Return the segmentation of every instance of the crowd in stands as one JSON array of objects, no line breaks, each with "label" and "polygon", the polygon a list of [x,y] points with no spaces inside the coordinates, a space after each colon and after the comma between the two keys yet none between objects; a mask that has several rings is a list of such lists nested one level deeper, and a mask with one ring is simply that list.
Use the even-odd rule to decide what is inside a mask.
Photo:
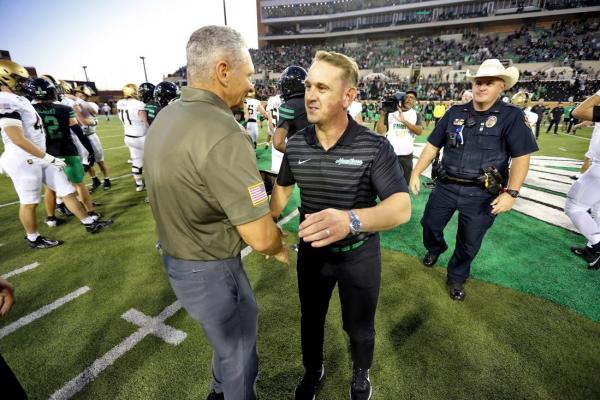
[{"label": "crowd in stands", "polygon": [[[283,5],[279,6],[262,6],[262,18],[279,18],[303,16],[331,14],[393,6],[397,6],[412,3],[420,3],[428,0],[371,0],[367,1],[357,0],[335,0],[331,1],[308,4],[304,3]],[[549,10],[565,9],[598,5],[598,2],[593,0],[539,0],[539,8]],[[524,2],[514,1],[515,5],[516,13],[519,8],[519,4]],[[438,18],[438,20],[451,19],[450,15],[445,15],[444,18]],[[467,17],[470,15],[461,15],[461,17]],[[521,6],[519,12],[521,12],[523,7]]]},{"label": "crowd in stands", "polygon": [[461,40],[444,40],[428,36],[402,38],[379,42],[367,41],[356,47],[341,45],[305,45],[269,46],[259,50],[251,50],[256,70],[281,71],[290,64],[307,66],[318,48],[342,52],[354,58],[362,69],[375,69],[408,67],[418,62],[424,66],[467,65],[479,64],[483,60],[487,58],[511,59],[514,63],[545,62],[559,60],[567,63],[578,60],[600,60],[600,38],[597,33],[600,25],[597,21],[568,21],[557,22],[549,29],[526,27],[512,34],[502,36],[498,34],[482,35],[469,31],[464,33]]}]

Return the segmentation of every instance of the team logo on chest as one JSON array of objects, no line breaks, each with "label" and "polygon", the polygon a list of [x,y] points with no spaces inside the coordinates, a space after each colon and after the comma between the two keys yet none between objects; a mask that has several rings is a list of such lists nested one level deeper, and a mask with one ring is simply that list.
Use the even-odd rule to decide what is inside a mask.
[{"label": "team logo on chest", "polygon": [[487,128],[491,128],[495,125],[497,121],[497,117],[495,116],[491,116],[486,120],[485,125]]},{"label": "team logo on chest", "polygon": [[338,158],[335,163],[338,165],[361,166],[363,164],[363,160],[359,160],[352,158],[350,159]]}]

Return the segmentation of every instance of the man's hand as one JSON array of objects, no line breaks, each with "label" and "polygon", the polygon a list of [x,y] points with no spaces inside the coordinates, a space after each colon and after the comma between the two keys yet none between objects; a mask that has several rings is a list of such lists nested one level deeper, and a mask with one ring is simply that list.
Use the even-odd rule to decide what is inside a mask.
[{"label": "man's hand", "polygon": [[420,189],[421,182],[420,179],[419,175],[412,174],[410,179],[409,186],[410,191],[416,196],[418,196]]},{"label": "man's hand", "polygon": [[496,198],[491,202],[492,208],[492,214],[496,215],[500,213],[508,211],[512,208],[514,204],[516,199],[511,196],[507,193],[502,193]]},{"label": "man's hand", "polygon": [[56,158],[55,157],[51,155],[46,153],[43,158],[43,160],[49,163],[57,168],[62,171],[67,165],[63,160]]},{"label": "man's hand", "polygon": [[398,111],[398,115],[394,118],[397,120],[401,123],[404,124],[406,120],[403,113],[399,108]]},{"label": "man's hand", "polygon": [[299,237],[308,243],[312,242],[312,247],[323,247],[342,239],[346,237],[350,232],[350,218],[347,211],[330,208],[313,214],[306,214],[305,219],[300,226]]},{"label": "man's hand", "polygon": [[9,313],[15,301],[14,294],[14,287],[9,282],[4,279],[0,278],[0,316],[4,316]]},{"label": "man's hand", "polygon": [[88,158],[88,165],[91,169],[95,163],[95,157],[94,153],[89,153]]}]

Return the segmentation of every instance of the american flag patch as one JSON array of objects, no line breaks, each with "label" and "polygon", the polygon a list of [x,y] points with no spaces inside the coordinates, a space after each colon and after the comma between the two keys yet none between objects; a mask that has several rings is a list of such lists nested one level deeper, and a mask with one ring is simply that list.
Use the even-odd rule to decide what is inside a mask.
[{"label": "american flag patch", "polygon": [[264,183],[265,182],[261,182],[248,187],[248,189],[253,206],[256,206],[268,200],[268,198]]}]

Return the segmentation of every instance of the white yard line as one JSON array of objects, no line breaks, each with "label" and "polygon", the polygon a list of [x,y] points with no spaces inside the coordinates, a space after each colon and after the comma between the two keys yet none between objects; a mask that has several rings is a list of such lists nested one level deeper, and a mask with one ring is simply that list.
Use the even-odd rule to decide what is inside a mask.
[{"label": "white yard line", "polygon": [[110,150],[123,148],[127,147],[126,145],[122,145],[122,146],[113,147],[104,149],[104,151],[106,151]]},{"label": "white yard line", "polygon": [[590,141],[591,141],[591,138],[588,138],[574,135],[562,133],[559,133],[559,135],[561,135],[574,138]]},{"label": "white yard line", "polygon": [[[178,345],[184,340],[186,336],[185,332],[179,331],[163,323],[181,309],[180,303],[177,300],[161,312],[158,316],[153,318],[145,315],[132,308],[122,315],[122,318],[141,327],[136,331],[95,361],[81,373],[71,380],[50,396],[50,400],[64,400],[69,399],[81,391],[84,387],[95,379],[100,373],[133,348],[147,336],[150,334],[157,336],[169,343],[174,345]],[[299,214],[297,208],[280,221],[278,225],[283,225]],[[252,248],[248,246],[241,251],[242,259],[252,252]]]},{"label": "white yard line", "polygon": [[0,339],[42,317],[75,299],[90,290],[90,287],[84,286],[69,294],[23,317],[1,329],[0,330]]},{"label": "white yard line", "polygon": [[3,275],[2,274],[2,278],[7,279],[22,273],[36,268],[40,265],[39,262],[35,262],[31,264],[30,264],[9,272]]}]

